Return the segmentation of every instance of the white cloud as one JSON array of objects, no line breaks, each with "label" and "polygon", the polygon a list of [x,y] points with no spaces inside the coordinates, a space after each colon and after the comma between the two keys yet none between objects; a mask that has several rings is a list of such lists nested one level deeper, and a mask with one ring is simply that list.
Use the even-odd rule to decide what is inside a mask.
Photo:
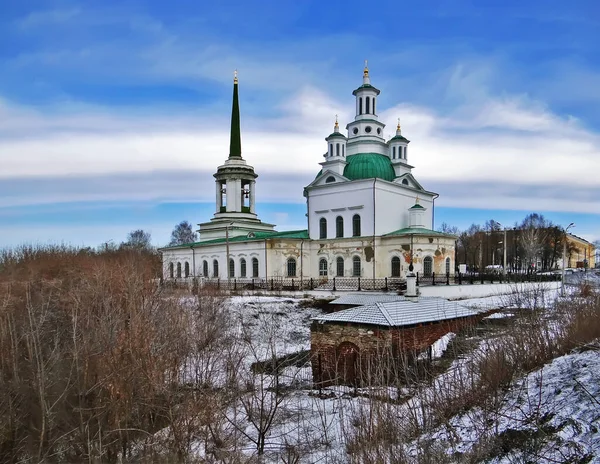
[{"label": "white cloud", "polygon": [[[2,163],[0,179],[24,182],[27,178],[46,179],[44,188],[36,189],[35,184],[18,194],[3,192],[3,206],[59,201],[157,199],[212,201],[212,174],[228,155],[229,123],[223,112],[209,115],[157,108],[151,114],[68,103],[59,111],[44,112],[0,101],[0,159]],[[397,116],[402,118],[403,134],[412,140],[409,150],[409,162],[416,166],[415,175],[428,189],[435,190],[444,185],[442,204],[467,207],[512,208],[597,212],[599,208],[596,201],[597,176],[589,174],[600,172],[600,136],[582,126],[575,118],[554,114],[545,105],[524,96],[490,96],[484,88],[464,95],[462,104],[447,112],[399,101],[395,95],[381,95],[380,102],[395,103],[379,115],[388,125],[385,134],[393,134]],[[305,86],[278,106],[283,116],[277,119],[242,116],[243,128],[242,141],[244,157],[259,173],[259,201],[303,201],[302,189],[318,171],[326,147],[324,138],[331,131],[335,113],[339,114],[342,128],[354,114],[353,96],[339,102],[313,87]],[[475,86],[478,79],[472,76],[455,77],[450,87]],[[453,193],[483,181],[495,189],[479,189],[477,195]],[[588,192],[577,197],[569,194],[573,185]],[[521,188],[524,195],[514,196],[506,192]]]}]

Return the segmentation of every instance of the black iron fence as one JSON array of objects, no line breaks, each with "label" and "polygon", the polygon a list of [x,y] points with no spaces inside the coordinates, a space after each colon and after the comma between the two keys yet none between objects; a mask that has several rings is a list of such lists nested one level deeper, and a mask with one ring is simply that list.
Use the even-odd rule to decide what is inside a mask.
[{"label": "black iron fence", "polygon": [[[260,278],[232,278],[228,279],[212,278],[192,278],[170,281],[168,283],[177,286],[211,286],[218,289],[234,291],[295,291],[318,290],[341,291],[406,291],[406,280],[398,277],[375,278],[349,277],[315,278],[271,277],[266,279]],[[560,274],[530,274],[508,273],[504,275],[496,273],[442,274],[421,275],[417,272],[417,286],[449,285],[454,284],[462,285],[490,283],[544,282],[557,281],[561,279]]]}]

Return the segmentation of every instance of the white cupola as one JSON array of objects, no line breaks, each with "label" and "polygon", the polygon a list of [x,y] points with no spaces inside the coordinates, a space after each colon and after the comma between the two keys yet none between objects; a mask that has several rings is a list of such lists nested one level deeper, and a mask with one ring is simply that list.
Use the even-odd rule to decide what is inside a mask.
[{"label": "white cupola", "polygon": [[425,214],[427,209],[420,205],[418,195],[415,202],[415,203],[409,210],[409,227],[414,228],[425,228]]},{"label": "white cupola", "polygon": [[383,133],[385,126],[378,118],[377,111],[377,101],[380,91],[371,84],[369,71],[366,60],[363,75],[362,85],[353,91],[356,101],[356,114],[354,120],[347,125],[348,137],[347,155],[351,155],[359,153],[374,153],[387,155],[387,148]]},{"label": "white cupola", "polygon": [[329,170],[343,176],[344,167],[346,166],[346,148],[347,138],[339,130],[338,116],[336,115],[335,123],[333,132],[329,136],[324,139],[327,141],[327,153],[324,155],[325,161],[320,163],[323,167],[323,171]]},{"label": "white cupola", "polygon": [[397,177],[401,176],[403,174],[411,172],[412,166],[408,165],[407,156],[407,146],[411,142],[402,135],[401,130],[400,120],[399,117],[397,126],[396,135],[388,141],[389,150],[388,154],[391,160]]}]

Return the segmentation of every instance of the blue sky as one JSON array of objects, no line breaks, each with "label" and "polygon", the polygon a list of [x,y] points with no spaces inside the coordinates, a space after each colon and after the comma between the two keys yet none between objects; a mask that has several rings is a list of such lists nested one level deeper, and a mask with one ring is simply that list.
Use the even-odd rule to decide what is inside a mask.
[{"label": "blue sky", "polygon": [[406,2],[228,1],[207,3],[195,1],[2,1],[0,18],[0,246],[31,242],[61,242],[92,246],[111,240],[120,243],[131,229],[149,229],[157,246],[165,244],[174,225],[184,219],[196,224],[212,216],[214,191],[212,174],[227,155],[232,72],[239,69],[244,158],[258,171],[258,216],[282,230],[305,227],[303,189],[316,175],[336,113],[343,125],[352,119],[354,102],[351,91],[360,84],[364,58],[368,59],[373,84],[380,88],[379,110],[390,136],[400,116],[404,135],[411,139],[408,161],[416,167],[413,173],[427,189],[441,193],[436,203],[436,225],[446,222],[461,228],[493,218],[508,226],[535,210],[561,225],[576,222],[575,233],[591,240],[600,239],[600,49],[600,3],[592,1],[470,1]]}]

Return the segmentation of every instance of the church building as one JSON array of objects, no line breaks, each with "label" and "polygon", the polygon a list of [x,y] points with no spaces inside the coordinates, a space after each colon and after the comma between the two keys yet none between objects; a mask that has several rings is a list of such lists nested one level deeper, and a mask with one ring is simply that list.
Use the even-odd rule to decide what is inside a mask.
[{"label": "church building", "polygon": [[161,249],[164,279],[274,279],[289,278],[324,282],[334,278],[403,279],[412,261],[415,271],[425,276],[433,274],[454,274],[454,252],[456,236],[432,231],[435,193],[424,188],[413,175],[408,153],[409,140],[403,136],[399,121],[395,136],[386,141],[383,135],[385,125],[378,117],[380,91],[371,84],[369,69],[365,65],[361,85],[352,92],[356,103],[356,116],[346,126],[346,135],[341,132],[337,118],[332,133],[325,138],[327,151],[314,180],[303,189],[307,207],[307,227],[303,230],[277,232],[274,225],[263,222],[257,216],[255,187],[258,175],[242,156],[237,74],[234,79],[229,156],[215,174],[215,212],[211,219],[199,224],[200,241]]}]

